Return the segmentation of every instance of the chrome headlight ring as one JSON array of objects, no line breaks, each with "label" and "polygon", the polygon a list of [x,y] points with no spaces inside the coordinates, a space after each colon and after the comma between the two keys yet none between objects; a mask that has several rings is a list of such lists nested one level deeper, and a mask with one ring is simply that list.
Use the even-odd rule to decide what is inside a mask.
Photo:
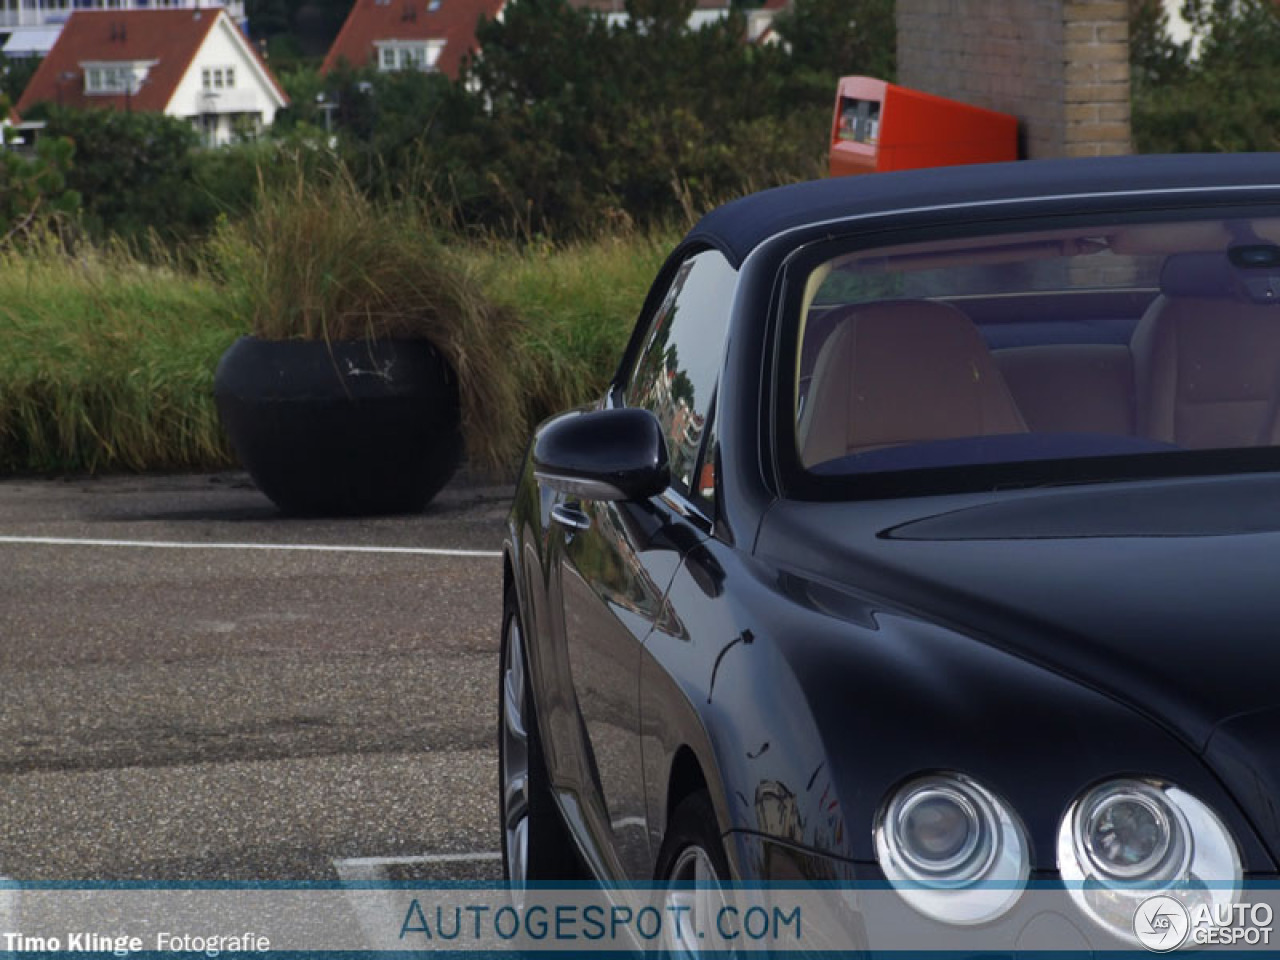
[{"label": "chrome headlight ring", "polygon": [[1242,867],[1237,845],[1221,819],[1206,804],[1174,785],[1157,780],[1122,778],[1101,783],[1082,794],[1068,809],[1059,827],[1057,849],[1060,876],[1077,907],[1099,926],[1130,943],[1138,943],[1133,926],[1137,908],[1148,898],[1163,894],[1179,899],[1190,909],[1205,905],[1211,910],[1234,903],[1241,887]]},{"label": "chrome headlight ring", "polygon": [[907,903],[925,916],[958,926],[985,923],[1009,911],[1021,895],[1029,875],[1029,848],[1024,828],[1011,809],[992,792],[963,774],[939,773],[915,778],[893,791],[877,816],[873,837],[880,866],[890,884]]}]

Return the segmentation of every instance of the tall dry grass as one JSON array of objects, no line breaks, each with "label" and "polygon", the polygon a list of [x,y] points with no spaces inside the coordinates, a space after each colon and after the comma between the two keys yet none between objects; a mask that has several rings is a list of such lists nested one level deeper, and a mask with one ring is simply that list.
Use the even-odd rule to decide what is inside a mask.
[{"label": "tall dry grass", "polygon": [[672,231],[651,234],[630,232],[562,247],[532,245],[517,249],[508,244],[473,245],[459,257],[493,299],[511,307],[520,318],[515,354],[525,430],[559,411],[599,398],[614,373],[655,274],[679,237]]}]

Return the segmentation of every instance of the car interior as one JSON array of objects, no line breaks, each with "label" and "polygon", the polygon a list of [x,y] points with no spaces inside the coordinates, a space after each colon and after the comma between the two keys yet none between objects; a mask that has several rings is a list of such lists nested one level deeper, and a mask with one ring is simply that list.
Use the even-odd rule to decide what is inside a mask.
[{"label": "car interior", "polygon": [[853,254],[825,264],[812,274],[799,337],[795,439],[802,464],[813,473],[834,474],[1027,460],[1263,446],[1280,444],[1280,245],[1280,220],[1133,225],[1101,233],[1037,233],[993,242],[988,238]]}]

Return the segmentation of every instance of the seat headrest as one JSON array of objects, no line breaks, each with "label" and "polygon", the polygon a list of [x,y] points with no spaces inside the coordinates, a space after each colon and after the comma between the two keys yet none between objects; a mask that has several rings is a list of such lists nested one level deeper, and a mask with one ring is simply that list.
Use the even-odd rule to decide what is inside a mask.
[{"label": "seat headrest", "polygon": [[1164,260],[1160,275],[1160,290],[1163,295],[1170,297],[1209,299],[1230,296],[1234,290],[1233,272],[1225,251],[1212,252],[1194,252],[1171,254]]},{"label": "seat headrest", "polygon": [[806,419],[800,426],[802,459],[806,466],[876,447],[962,437],[1026,432],[1026,426],[974,323],[959,308],[945,303],[922,300],[897,300],[854,305],[837,312],[835,328],[819,351],[806,406]]}]

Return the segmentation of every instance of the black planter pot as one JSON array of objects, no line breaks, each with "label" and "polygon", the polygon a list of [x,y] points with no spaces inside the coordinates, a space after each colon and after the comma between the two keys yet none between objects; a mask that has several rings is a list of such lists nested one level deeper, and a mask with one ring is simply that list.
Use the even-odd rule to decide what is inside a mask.
[{"label": "black planter pot", "polygon": [[457,470],[463,448],[456,377],[432,344],[422,340],[348,341],[267,341],[242,336],[222,357],[215,375],[215,394],[220,417],[239,459],[262,491],[283,511],[294,514],[327,515],[383,514],[421,511]]}]

